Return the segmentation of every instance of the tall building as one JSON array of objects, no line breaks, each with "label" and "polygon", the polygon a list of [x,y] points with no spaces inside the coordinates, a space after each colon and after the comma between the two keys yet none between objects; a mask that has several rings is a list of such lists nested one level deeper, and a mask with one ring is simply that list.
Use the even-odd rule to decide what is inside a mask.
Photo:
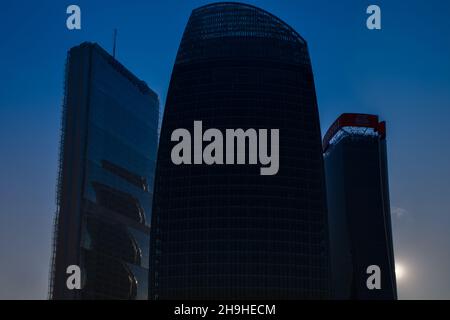
[{"label": "tall building", "polygon": [[[153,189],[154,171],[156,160],[159,103],[157,95],[97,44],[84,43],[69,50],[66,67],[65,94],[63,106],[59,175],[57,187],[57,211],[55,222],[54,243],[50,284],[50,297],[54,299],[148,299],[149,242]],[[65,283],[69,276],[66,272],[69,265],[80,266],[82,289],[69,290]]]},{"label": "tall building", "polygon": [[[333,296],[337,299],[397,299],[390,211],[386,149],[386,130],[385,122],[379,122],[378,116],[362,114],[343,114],[335,122],[328,131],[324,139],[324,150],[330,234],[330,245],[333,291]],[[370,276],[376,273],[370,266],[378,266],[380,274],[380,289],[369,289],[367,282]],[[369,283],[373,284],[374,279],[370,279]]]},{"label": "tall building", "polygon": [[[214,3],[193,10],[184,33],[177,55],[170,83],[163,120],[156,173],[151,242],[151,264],[150,299],[277,299],[326,298],[329,294],[329,268],[325,187],[320,128],[313,75],[307,43],[295,30],[273,15],[254,6],[238,3]],[[181,127],[192,131],[194,121],[202,121],[203,129],[214,128],[224,133],[228,129],[279,129],[279,171],[272,175],[260,175],[260,166],[252,164],[175,164],[171,160],[171,152],[176,143],[171,140],[173,131]],[[246,147],[252,150],[251,138],[247,136]],[[202,156],[197,146],[193,148],[195,156]]]}]

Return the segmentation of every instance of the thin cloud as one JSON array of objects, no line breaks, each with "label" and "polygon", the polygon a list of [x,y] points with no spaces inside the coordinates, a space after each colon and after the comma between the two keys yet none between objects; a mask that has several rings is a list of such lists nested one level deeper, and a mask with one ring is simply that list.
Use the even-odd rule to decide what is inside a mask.
[{"label": "thin cloud", "polygon": [[400,219],[405,217],[409,215],[409,213],[406,209],[399,207],[392,207],[391,210],[391,214],[395,216],[396,218]]}]

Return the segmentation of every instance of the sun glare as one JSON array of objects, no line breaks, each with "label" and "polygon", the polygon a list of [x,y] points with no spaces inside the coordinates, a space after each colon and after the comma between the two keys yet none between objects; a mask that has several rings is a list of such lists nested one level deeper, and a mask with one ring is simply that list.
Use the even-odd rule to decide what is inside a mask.
[{"label": "sun glare", "polygon": [[405,268],[402,264],[398,263],[396,263],[395,267],[396,279],[398,280],[402,280],[405,276],[406,272]]}]

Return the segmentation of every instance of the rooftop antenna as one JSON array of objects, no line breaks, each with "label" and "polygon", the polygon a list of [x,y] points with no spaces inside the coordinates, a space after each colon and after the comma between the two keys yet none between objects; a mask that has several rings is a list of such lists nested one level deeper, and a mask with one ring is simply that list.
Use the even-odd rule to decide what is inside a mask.
[{"label": "rooftop antenna", "polygon": [[116,54],[116,50],[117,34],[117,30],[115,27],[113,37],[113,57],[115,60]]}]

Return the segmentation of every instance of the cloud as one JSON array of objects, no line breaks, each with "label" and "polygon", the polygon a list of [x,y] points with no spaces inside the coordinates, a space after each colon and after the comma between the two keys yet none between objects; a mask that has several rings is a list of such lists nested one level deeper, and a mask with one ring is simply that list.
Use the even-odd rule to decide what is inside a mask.
[{"label": "cloud", "polygon": [[406,209],[398,207],[392,207],[391,210],[391,214],[395,216],[396,218],[400,219],[409,215],[409,213]]}]

